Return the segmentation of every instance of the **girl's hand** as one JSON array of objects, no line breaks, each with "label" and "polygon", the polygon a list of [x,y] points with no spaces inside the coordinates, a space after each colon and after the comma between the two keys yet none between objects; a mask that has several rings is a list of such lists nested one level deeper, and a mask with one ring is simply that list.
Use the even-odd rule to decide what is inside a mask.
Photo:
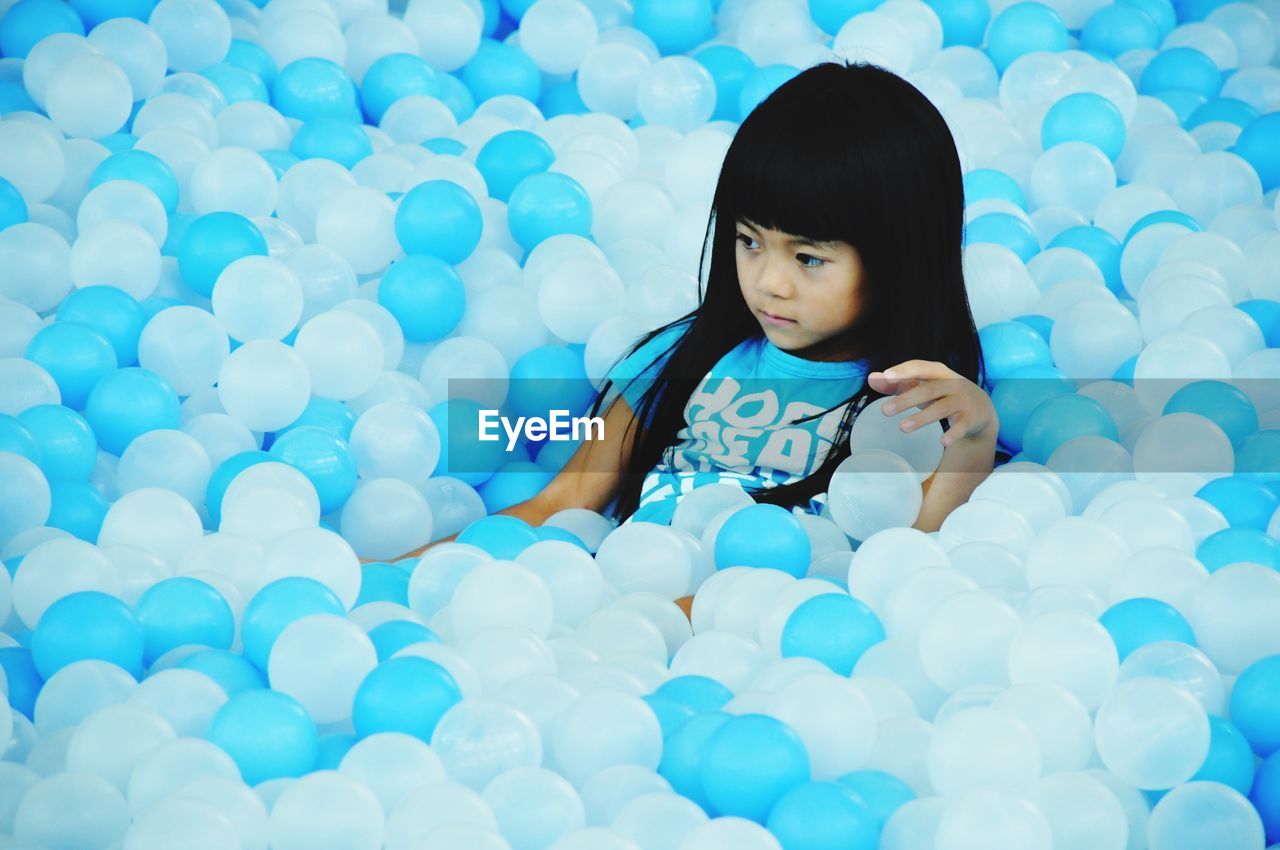
[{"label": "girl's hand", "polygon": [[901,421],[898,426],[905,432],[946,418],[950,426],[941,439],[945,448],[962,439],[981,439],[995,442],[998,431],[998,419],[991,399],[983,389],[938,361],[910,360],[881,372],[870,372],[867,382],[872,389],[883,394],[897,396],[882,407],[884,414],[891,415],[911,407],[919,408],[920,412]]}]

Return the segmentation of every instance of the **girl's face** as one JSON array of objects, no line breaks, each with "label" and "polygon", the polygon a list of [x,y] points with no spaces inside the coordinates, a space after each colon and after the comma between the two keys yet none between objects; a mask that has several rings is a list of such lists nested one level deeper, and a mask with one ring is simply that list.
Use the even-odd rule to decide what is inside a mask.
[{"label": "girl's face", "polygon": [[735,252],[737,275],[744,300],[759,322],[767,338],[779,348],[798,356],[814,360],[849,360],[857,356],[842,336],[853,324],[861,308],[863,268],[857,250],[846,242],[816,243],[802,237],[757,226],[745,220],[736,222]]}]

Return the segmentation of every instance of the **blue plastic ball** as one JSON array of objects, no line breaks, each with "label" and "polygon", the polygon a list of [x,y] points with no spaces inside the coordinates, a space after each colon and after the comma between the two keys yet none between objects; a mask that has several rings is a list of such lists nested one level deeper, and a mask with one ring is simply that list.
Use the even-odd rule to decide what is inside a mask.
[{"label": "blue plastic ball", "polygon": [[917,796],[910,786],[895,776],[880,770],[859,770],[838,777],[837,782],[851,789],[870,809],[878,824],[882,826],[897,809]]},{"label": "blue plastic ball", "polygon": [[1104,406],[1093,398],[1076,394],[1069,394],[1050,399],[1037,406],[1028,417],[1022,443],[1024,449],[1037,463],[1045,463],[1056,448],[1069,440],[1082,436],[1100,436],[1115,441],[1119,441],[1119,433],[1113,418]]},{"label": "blue plastic ball", "polygon": [[1170,0],[1118,0],[1118,5],[1128,6],[1136,8],[1148,15],[1156,23],[1159,38],[1163,40],[1178,24],[1178,14]]},{"label": "blue plastic ball", "polygon": [[1024,219],[1008,213],[994,212],[982,215],[969,222],[965,229],[965,244],[992,243],[1007,247],[1020,257],[1025,263],[1041,251],[1038,238],[1034,230]]},{"label": "blue plastic ball", "polygon": [[1266,835],[1266,839],[1269,843],[1280,842],[1280,755],[1274,754],[1265,759],[1258,767],[1249,797],[1250,801],[1257,810],[1262,819]]},{"label": "blue plastic ball", "polygon": [[1280,542],[1260,529],[1247,527],[1226,528],[1213,533],[1200,543],[1196,551],[1196,557],[1211,573],[1230,564],[1244,562],[1261,564],[1280,571]]},{"label": "blue plastic ball", "polygon": [[1239,475],[1234,475],[1212,480],[1200,488],[1195,494],[1197,498],[1205,500],[1222,512],[1232,527],[1249,528],[1265,531],[1271,518],[1280,507],[1280,497],[1269,488],[1262,484]]},{"label": "blue plastic ball", "polygon": [[305,122],[318,118],[329,118],[359,122],[360,114],[356,86],[341,67],[329,60],[315,57],[307,57],[292,62],[278,72],[271,84],[271,103],[283,116]]},{"label": "blue plastic ball", "polygon": [[235,619],[230,607],[220,593],[210,585],[196,578],[180,576],[161,580],[145,591],[134,605],[134,611],[143,628],[145,636],[145,663],[149,665],[166,652],[186,645],[201,645],[216,649],[229,649],[235,634]]},{"label": "blue plastic ball", "polygon": [[324,584],[314,579],[298,576],[276,579],[263,587],[246,604],[241,623],[241,635],[244,656],[261,671],[266,671],[271,649],[282,631],[291,623],[303,617],[315,614],[328,614],[345,617],[346,611],[338,597]]},{"label": "blue plastic ball", "polygon": [[91,659],[107,661],[121,667],[137,679],[142,677],[144,650],[144,630],[138,620],[125,604],[115,597],[97,591],[85,591],[69,594],[56,601],[44,612],[31,637],[32,660],[41,677],[47,679],[59,670],[76,661]]},{"label": "blue plastic ball", "polygon": [[277,438],[292,429],[311,426],[323,429],[345,441],[349,441],[357,417],[346,404],[334,400],[317,397],[313,397],[308,403],[302,414],[294,422],[275,432]]},{"label": "blue plastic ball", "polygon": [[380,123],[387,109],[396,101],[406,96],[419,94],[435,97],[439,91],[435,71],[419,56],[406,53],[396,53],[383,56],[367,69],[360,87],[360,95],[364,114],[372,125]]},{"label": "blue plastic ball", "polygon": [[1033,329],[1042,340],[1047,343],[1050,339],[1053,325],[1053,320],[1045,316],[1034,314],[1029,314],[1015,317],[1014,321],[1019,322]]},{"label": "blue plastic ball", "polygon": [[987,32],[986,51],[1001,75],[1014,60],[1025,54],[1037,51],[1059,52],[1068,49],[1069,39],[1067,28],[1059,14],[1052,7],[1036,2],[1020,2],[1006,8],[993,19]]},{"label": "blue plastic ball", "polygon": [[1264,192],[1268,192],[1280,185],[1280,112],[1271,112],[1255,119],[1246,126],[1237,138],[1232,151],[1250,163],[1261,179]]},{"label": "blue plastic ball", "polygon": [[1128,231],[1124,240],[1126,246],[1134,237],[1134,236],[1146,228],[1156,224],[1169,223],[1179,224],[1192,232],[1199,232],[1203,229],[1199,222],[1188,214],[1179,210],[1157,210],[1144,215],[1133,224]]},{"label": "blue plastic ball", "polygon": [[1268,299],[1251,299],[1239,302],[1235,306],[1250,316],[1257,324],[1263,333],[1264,339],[1268,348],[1280,348],[1280,301]]},{"label": "blue plastic ball", "polygon": [[395,317],[407,340],[414,342],[430,342],[444,337],[454,330],[462,318],[466,307],[466,292],[464,284],[452,265],[438,257],[425,254],[412,254],[395,262],[384,274],[378,288],[377,301]]},{"label": "blue plastic ball", "polygon": [[1243,795],[1248,795],[1253,784],[1255,757],[1246,738],[1232,722],[1216,715],[1209,715],[1211,735],[1209,751],[1204,762],[1190,781],[1209,781],[1218,782],[1233,788]]},{"label": "blue plastic ball", "polygon": [[544,525],[536,527],[534,530],[538,537],[539,541],[552,540],[571,543],[589,553],[591,553],[591,549],[579,537],[564,529],[553,526],[548,526]]},{"label": "blue plastic ball", "polygon": [[[450,73],[438,74],[437,81],[439,88],[438,98],[448,106],[459,123],[463,122],[475,112],[477,100],[467,85],[457,75]],[[527,73],[527,69],[523,69],[521,73]]]},{"label": "blue plastic ball", "polygon": [[1044,401],[1074,392],[1074,385],[1055,369],[1041,366],[1031,366],[1017,370],[1009,375],[1007,379],[997,382],[990,393],[999,421],[999,442],[1008,447],[1015,453],[1023,449],[1024,435],[1028,421],[1033,411]]},{"label": "blue plastic ball", "polygon": [[562,234],[572,234],[589,237],[593,213],[590,199],[585,190],[575,179],[561,173],[543,172],[530,175],[522,180],[511,193],[508,210],[509,224],[512,236],[521,247],[529,251],[551,236]]},{"label": "blue plastic ball", "polygon": [[809,782],[791,789],[780,798],[769,813],[766,825],[786,850],[876,850],[879,844],[880,826],[867,804],[845,785],[837,782]]},{"label": "blue plastic ball", "polygon": [[105,375],[118,368],[116,353],[109,340],[92,327],[74,322],[61,321],[50,324],[40,330],[28,344],[25,357],[41,366],[53,377],[59,388],[63,404],[76,409],[83,408],[93,386]]},{"label": "blue plastic ball", "polygon": [[253,450],[235,454],[225,460],[213,471],[206,489],[206,503],[214,528],[220,524],[222,500],[226,490],[235,476],[248,467],[256,464],[275,460],[268,452]]},{"label": "blue plastic ball", "polygon": [[763,824],[777,801],[789,791],[809,780],[810,762],[803,741],[793,729],[774,717],[758,714],[745,714],[729,719],[709,738],[698,772],[707,799],[715,810],[721,814],[746,818]]},{"label": "blue plastic ball", "polygon": [[744,78],[736,104],[738,111],[735,120],[741,122],[762,102],[780,87],[798,74],[800,70],[789,64],[772,64],[753,70]]},{"label": "blue plastic ball", "polygon": [[657,688],[654,693],[663,697],[686,705],[699,714],[716,711],[720,709],[734,697],[732,691],[716,680],[705,676],[686,674],[669,679]]},{"label": "blue plastic ball", "polygon": [[408,254],[432,255],[451,264],[460,263],[472,254],[479,242],[483,231],[483,217],[478,203],[466,189],[449,180],[431,180],[418,185],[405,194],[398,206],[395,218],[395,230],[398,241]]},{"label": "blue plastic ball", "polygon": [[230,696],[252,690],[267,688],[267,681],[265,675],[239,653],[221,649],[208,649],[190,654],[177,664],[178,668],[197,671],[210,678]]},{"label": "blue plastic ball", "polygon": [[115,18],[127,17],[146,22],[157,4],[157,0],[70,0],[70,6],[82,17],[86,29],[91,29],[104,21]]},{"label": "blue plastic ball", "polygon": [[354,491],[358,476],[355,458],[346,442],[324,429],[312,425],[291,429],[274,440],[269,452],[270,456],[300,470],[314,486],[319,497],[321,513],[327,514],[342,507]]},{"label": "blue plastic ball", "polygon": [[872,11],[880,4],[878,0],[808,0],[808,9],[813,22],[826,34],[834,36],[848,20],[856,15]]},{"label": "blue plastic ball", "polygon": [[36,669],[29,649],[19,646],[0,647],[0,669],[4,672],[8,686],[8,699],[10,706],[30,720],[34,718],[34,704],[44,681]]},{"label": "blue plastic ball", "polygon": [[[388,601],[408,607],[407,594],[409,572],[393,564],[381,563],[368,563],[362,567],[360,591],[353,608],[375,601]],[[417,562],[416,558],[411,560],[415,566]]]},{"label": "blue plastic ball", "polygon": [[488,552],[495,558],[505,560],[512,560],[523,550],[537,541],[537,534],[528,523],[516,517],[505,515],[492,515],[475,520],[460,532],[457,538],[457,542],[478,546]]},{"label": "blue plastic ball", "polygon": [[234,694],[213,716],[207,738],[219,746],[236,762],[245,783],[255,785],[271,779],[302,776],[315,768],[319,752],[317,729],[313,720],[298,702],[288,695],[271,690],[259,689]]},{"label": "blue plastic ball", "polygon": [[135,150],[126,150],[112,154],[95,168],[90,179],[91,188],[113,180],[126,180],[142,184],[153,192],[171,215],[176,211],[179,198],[179,183],[172,169],[160,158],[148,152]]},{"label": "blue plastic ball", "polygon": [[27,204],[18,189],[7,179],[0,177],[0,231],[14,224],[22,223],[29,220]]},{"label": "blue plastic ball", "polygon": [[711,0],[636,0],[633,26],[651,38],[662,55],[682,55],[709,40],[715,33],[714,18],[715,12]]},{"label": "blue plastic ball", "polygon": [[1213,380],[1202,380],[1190,383],[1180,388],[1170,397],[1163,410],[1164,415],[1183,412],[1203,415],[1219,425],[1234,446],[1239,445],[1244,439],[1258,430],[1259,419],[1254,404],[1241,389],[1225,382]]},{"label": "blue plastic ball", "polygon": [[965,202],[970,205],[983,200],[993,199],[1006,200],[1026,210],[1027,206],[1025,196],[1017,181],[1004,172],[994,169],[975,169],[964,174],[963,183]]},{"label": "blue plastic ball", "polygon": [[1197,643],[1190,626],[1178,611],[1167,603],[1153,598],[1132,598],[1112,606],[1097,618],[1111,636],[1116,646],[1121,662],[1141,646],[1158,641],[1178,641],[1194,647]]},{"label": "blue plastic ball", "polygon": [[253,101],[264,103],[269,103],[269,92],[265,83],[253,73],[239,66],[224,60],[201,70],[199,74],[214,83],[222,93],[228,105],[240,102]]},{"label": "blue plastic ball", "polygon": [[555,477],[555,473],[547,470],[530,461],[517,460],[506,463],[497,470],[494,475],[478,487],[477,491],[481,497],[488,513],[492,514],[525,501],[539,494]]},{"label": "blue plastic ball", "polygon": [[248,71],[256,76],[268,87],[272,85],[278,72],[276,65],[270,54],[261,46],[252,42],[241,39],[233,39],[224,61]]},{"label": "blue plastic ball", "polygon": [[535,462],[542,468],[552,472],[559,472],[577,450],[581,444],[570,441],[547,441],[542,444],[536,455]]},{"label": "blue plastic ball", "polygon": [[102,377],[90,392],[85,408],[84,414],[102,449],[118,456],[139,435],[155,429],[177,429],[181,421],[180,406],[177,395],[165,380],[151,371],[137,367],[114,370]]},{"label": "blue plastic ball", "polygon": [[448,155],[461,157],[467,150],[467,146],[460,141],[446,137],[438,137],[421,142],[421,146],[437,154]]},{"label": "blue plastic ball", "polygon": [[[32,432],[17,417],[6,414],[0,414],[0,451],[18,454],[39,465],[41,461],[41,455],[40,446]],[[46,478],[50,477],[46,471]]]},{"label": "blue plastic ball", "polygon": [[1188,47],[1172,47],[1159,52],[1144,69],[1139,79],[1138,90],[1141,95],[1157,95],[1177,90],[1185,90],[1198,94],[1207,99],[1215,96],[1222,86],[1222,75],[1214,61],[1201,51]]},{"label": "blue plastic ball", "polygon": [[1120,261],[1123,248],[1122,243],[1107,231],[1091,225],[1077,225],[1063,231],[1050,241],[1048,248],[1059,247],[1070,247],[1081,251],[1091,258],[1103,274],[1105,282],[1109,290],[1118,295],[1125,293],[1120,272]]},{"label": "blue plastic ball", "polygon": [[58,0],[20,0],[8,8],[0,20],[0,54],[7,58],[25,59],[31,48],[48,36],[58,33],[68,33],[81,36],[85,35],[84,23],[72,7]]},{"label": "blue plastic ball", "polygon": [[535,103],[540,100],[542,89],[542,74],[532,59],[515,45],[502,43],[489,39],[482,39],[477,51],[460,71],[461,80],[478,104],[498,95],[516,95]]},{"label": "blue plastic ball", "polygon": [[1280,655],[1271,655],[1263,658],[1251,664],[1241,672],[1231,690],[1229,705],[1229,717],[1248,742],[1254,753],[1263,758],[1267,758],[1280,749]]},{"label": "blue plastic ball", "polygon": [[501,438],[493,441],[480,439],[480,405],[467,399],[451,399],[433,406],[428,412],[439,433],[443,449],[434,475],[457,478],[475,487],[487,480],[511,457],[505,450],[506,443]]},{"label": "blue plastic ball", "polygon": [[99,491],[87,482],[62,479],[50,480],[51,503],[50,513],[46,523],[49,527],[61,529],[86,542],[96,543],[109,506]]},{"label": "blue plastic ball", "polygon": [[531,349],[516,360],[510,371],[510,382],[506,405],[512,416],[548,418],[553,410],[568,411],[569,416],[576,417],[586,412],[596,393],[586,373],[581,353],[565,346],[546,345]]},{"label": "blue plastic ball", "polygon": [[411,735],[429,743],[433,732],[442,715],[462,698],[458,685],[451,675],[440,665],[421,657],[407,656],[383,661],[367,675],[356,691],[353,708],[353,721],[356,733],[362,738],[380,732],[399,732]]},{"label": "blue plastic ball", "polygon": [[742,88],[747,78],[756,68],[755,63],[739,48],[726,44],[713,44],[698,51],[692,57],[711,73],[716,87],[716,104],[712,119],[737,122],[740,117],[738,106]]},{"label": "blue plastic ball", "polygon": [[685,704],[657,694],[651,694],[641,697],[654,713],[658,720],[664,740],[677,732],[683,725],[696,716],[696,712],[692,708]]},{"label": "blue plastic ball", "polygon": [[1253,434],[1243,440],[1236,450],[1236,474],[1248,480],[1263,484],[1273,489],[1274,492],[1280,492],[1280,430],[1268,429]]},{"label": "blue plastic ball", "polygon": [[885,631],[878,617],[865,603],[844,594],[822,594],[802,602],[788,618],[783,628],[781,640],[781,653],[783,657],[804,657],[818,660],[840,675],[849,676],[859,660],[867,650],[885,639]]},{"label": "blue plastic ball", "polygon": [[356,736],[336,733],[319,735],[318,742],[318,754],[314,770],[337,770],[348,752],[359,740]]},{"label": "blue plastic ball", "polygon": [[943,47],[962,45],[976,48],[981,46],[991,18],[991,6],[984,0],[925,0],[938,16],[943,28]]},{"label": "blue plastic ball", "polygon": [[524,178],[532,174],[546,172],[557,156],[550,145],[538,135],[525,130],[506,130],[492,137],[478,152],[475,163],[485,180],[491,196],[504,202],[508,201],[513,190]]},{"label": "blue plastic ball", "polygon": [[1045,150],[1065,142],[1076,141],[1088,143],[1098,148],[1114,162],[1119,156],[1124,146],[1127,135],[1124,116],[1111,100],[1092,92],[1078,92],[1059,99],[1050,107],[1041,124],[1041,142]]},{"label": "blue plastic ball", "polygon": [[1081,33],[1081,47],[1085,50],[1113,58],[1133,49],[1157,49],[1161,38],[1159,28],[1150,15],[1135,6],[1118,4],[1104,6],[1090,16]]},{"label": "blue plastic ball", "polygon": [[550,84],[545,86],[540,100],[537,105],[545,118],[549,119],[559,115],[581,115],[589,111],[583,102],[575,79],[571,78]]},{"label": "blue plastic ball", "polygon": [[811,552],[811,544],[802,524],[791,512],[779,506],[770,504],[759,504],[746,507],[733,513],[724,523],[716,536],[714,556],[717,570],[735,566],[765,567],[780,570],[798,578],[803,577],[808,570]]},{"label": "blue plastic ball", "polygon": [[657,772],[669,782],[675,792],[697,804],[712,817],[717,813],[707,796],[701,778],[701,766],[711,739],[733,716],[721,711],[709,711],[697,715],[687,721],[666,738]]},{"label": "blue plastic ball", "polygon": [[418,643],[431,642],[439,642],[439,638],[433,631],[422,624],[406,620],[392,620],[381,624],[369,630],[368,636],[374,645],[379,663],[388,660],[397,652],[407,646]]},{"label": "blue plastic ball", "polygon": [[92,474],[97,458],[98,445],[94,432],[84,417],[64,405],[37,405],[22,412],[16,419],[33,437],[39,457],[38,464],[49,480],[87,481]]},{"label": "blue plastic ball", "polygon": [[268,256],[267,243],[260,230],[248,218],[232,212],[215,212],[201,216],[190,223],[181,241],[177,256],[180,271],[184,280],[193,290],[206,297],[210,297],[219,275],[235,260],[248,256]]}]

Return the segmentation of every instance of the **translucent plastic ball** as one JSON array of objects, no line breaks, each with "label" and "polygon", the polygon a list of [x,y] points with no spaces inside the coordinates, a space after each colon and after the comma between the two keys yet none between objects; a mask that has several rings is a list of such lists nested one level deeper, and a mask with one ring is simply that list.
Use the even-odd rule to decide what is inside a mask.
[{"label": "translucent plastic ball", "polygon": [[46,681],[36,697],[32,718],[38,735],[47,738],[60,731],[69,730],[100,709],[112,705],[123,703],[137,686],[136,680],[124,670],[108,662],[90,659],[73,662],[57,672]]},{"label": "translucent plastic ball", "polygon": [[431,737],[431,745],[453,780],[475,790],[482,790],[497,776],[515,768],[536,766],[542,762],[543,744],[536,725],[526,714],[495,700],[485,699],[466,699],[449,708],[439,720]]},{"label": "translucent plastic ball", "polygon": [[604,578],[622,593],[641,592],[655,592],[669,599],[675,599],[688,593],[693,566],[690,553],[678,536],[669,528],[649,523],[632,523],[620,528],[605,538],[597,554],[596,564]]},{"label": "translucent plastic ball", "polygon": [[650,65],[640,77],[636,96],[639,113],[647,123],[671,126],[682,132],[689,132],[702,126],[710,119],[715,108],[716,94],[715,80],[702,64],[686,56],[670,56]]},{"label": "translucent plastic ball", "polygon": [[208,739],[233,759],[244,781],[253,784],[280,777],[299,777],[313,770],[318,756],[318,737],[315,724],[302,706],[290,696],[273,690],[253,689],[233,695],[215,714],[209,728]]},{"label": "translucent plastic ball", "polygon": [[159,248],[149,233],[142,227],[134,222],[116,219],[97,222],[79,234],[71,248],[70,265],[72,282],[80,288],[98,285],[114,286],[139,299],[144,299],[154,292],[161,276],[161,265]]},{"label": "translucent plastic ball", "polygon": [[343,758],[338,768],[340,772],[351,777],[374,792],[388,817],[409,792],[422,785],[435,784],[445,780],[443,767],[439,759],[425,742],[396,731],[371,734],[353,746]]},{"label": "translucent plastic ball", "polygon": [[552,598],[546,586],[538,576],[526,567],[511,561],[492,561],[478,564],[461,579],[451,600],[450,609],[454,632],[461,640],[488,628],[521,627],[530,629],[536,636],[543,637],[549,632],[552,621]]},{"label": "translucent plastic ball", "polygon": [[939,722],[928,749],[929,774],[934,787],[944,797],[982,788],[998,788],[1014,791],[1027,787],[1040,776],[1042,768],[1038,746],[1034,735],[1020,719],[993,708],[977,707],[962,710]]},{"label": "translucent plastic ball", "polygon": [[586,55],[598,43],[599,25],[589,8],[576,0],[542,0],[530,6],[520,21],[520,46],[542,71],[552,74],[568,74],[577,69]]},{"label": "translucent plastic ball", "polygon": [[157,429],[138,436],[123,452],[117,471],[117,479],[121,494],[148,487],[169,489],[184,497],[194,506],[203,505],[212,468],[207,452],[193,437],[181,431],[165,429]]},{"label": "translucent plastic ball", "polygon": [[[1066,140],[1049,149],[1036,160],[1030,179],[1030,199],[1034,208],[1066,207],[1088,216],[1094,215],[1105,196],[1116,188],[1116,173],[1112,162],[1102,150],[1087,142]],[[1018,6],[1040,4],[1026,3]]]},{"label": "translucent plastic ball", "polygon": [[312,614],[295,621],[282,630],[271,648],[267,670],[271,687],[296,699],[317,723],[330,723],[350,718],[352,701],[361,682],[377,665],[376,651],[365,632],[347,619],[329,614]]},{"label": "translucent plastic ball", "polygon": [[317,242],[333,249],[346,258],[358,274],[364,275],[380,272],[402,252],[394,230],[397,217],[396,206],[383,192],[366,187],[352,187],[335,193],[326,200],[317,213],[316,224]]},{"label": "translucent plastic ball", "polygon": [[1262,819],[1250,801],[1237,791],[1217,782],[1195,781],[1175,788],[1158,801],[1152,810],[1147,833],[1151,850],[1185,850],[1222,846],[1262,848],[1266,840]]},{"label": "translucent plastic ball", "polygon": [[356,551],[364,558],[394,558],[418,549],[432,539],[432,520],[430,510],[425,498],[413,485],[395,478],[380,478],[367,481],[358,486],[344,507],[340,526],[343,536],[349,540]]},{"label": "translucent plastic ball", "polygon": [[829,506],[833,519],[845,533],[857,540],[863,540],[884,529],[911,525],[917,517],[923,500],[920,477],[907,461],[895,454],[881,449],[854,450],[835,470],[829,490]]},{"label": "translucent plastic ball", "polygon": [[1124,362],[1140,353],[1143,346],[1142,334],[1135,316],[1118,303],[1091,300],[1076,304],[1054,323],[1050,344],[1055,364],[1070,378],[1088,380],[1113,375]]},{"label": "translucent plastic ball", "polygon": [[[871,702],[853,683],[841,677],[824,674],[799,675],[776,694],[767,712],[793,729],[804,741],[809,758],[813,777],[818,780],[832,780],[863,766],[873,749],[875,738],[875,718]],[[850,733],[855,727],[859,733]]]},{"label": "translucent plastic ball", "polygon": [[884,415],[883,408],[889,401],[888,397],[869,403],[855,420],[850,432],[850,446],[860,450],[881,449],[900,456],[910,464],[922,481],[932,475],[941,459],[944,448],[941,443],[941,425],[937,422],[904,433],[899,426],[901,420],[915,413],[915,409],[909,408],[890,416]]},{"label": "translucent plastic ball", "polygon": [[948,802],[936,827],[936,850],[976,850],[992,841],[1011,850],[1049,850],[1055,845],[1049,823],[1039,808],[1020,794],[1004,789],[980,789],[957,797]]},{"label": "translucent plastic ball", "polygon": [[585,813],[583,803],[574,787],[558,774],[539,767],[524,767],[511,770],[496,778],[484,789],[483,797],[493,811],[501,833],[513,847],[534,847],[554,845],[561,838],[585,826]]},{"label": "translucent plastic ball", "polygon": [[218,398],[228,413],[252,430],[270,431],[292,423],[304,411],[311,396],[311,374],[302,358],[291,348],[277,341],[261,339],[245,343],[228,357],[218,376]]},{"label": "translucent plastic ball", "polygon": [[330,842],[357,850],[377,850],[382,847],[385,830],[385,815],[377,798],[370,790],[356,780],[337,771],[323,770],[304,777],[286,788],[272,809],[268,834],[271,844],[286,850],[301,850]]},{"label": "translucent plastic ball", "polygon": [[993,594],[983,591],[972,591],[955,595],[944,601],[926,621],[919,638],[921,661],[929,678],[949,693],[971,684],[1003,684],[1008,678],[1008,651],[1021,625],[1019,616],[1008,604]]},{"label": "translucent plastic ball", "polygon": [[1068,611],[1054,611],[1039,616],[1029,621],[1010,647],[1009,664],[1011,680],[1015,683],[1040,682],[1060,685],[1072,693],[1089,709],[1095,709],[1116,681],[1119,665],[1116,647],[1107,631],[1092,618],[1080,613]]},{"label": "translucent plastic ball", "polygon": [[607,264],[590,257],[571,257],[565,259],[558,265],[556,274],[543,280],[539,286],[537,295],[538,311],[552,332],[569,342],[586,342],[597,327],[604,321],[615,316],[623,310],[626,296],[624,286],[616,271]]},{"label": "translucent plastic ball", "polygon": [[277,198],[277,183],[275,173],[265,159],[254,151],[240,147],[229,146],[216,149],[194,166],[190,182],[190,199],[195,212],[200,215],[216,212],[232,212],[249,218],[269,215],[275,210]]},{"label": "translucent plastic ball", "polygon": [[339,597],[345,609],[350,610],[358,597],[361,574],[359,559],[346,541],[334,532],[321,528],[297,528],[273,540],[267,547],[267,559],[262,578],[264,584],[279,578],[294,576],[310,577],[322,582]]},{"label": "translucent plastic ball", "polygon": [[375,329],[364,318],[349,311],[330,311],[309,320],[299,329],[293,350],[309,371],[311,391],[320,397],[342,401],[356,397],[369,390],[383,369],[383,345]]},{"label": "translucent plastic ball", "polygon": [[179,306],[160,311],[145,326],[138,342],[138,355],[141,366],[152,371],[169,383],[180,396],[187,396],[213,386],[230,353],[230,344],[225,331],[215,318],[206,311],[195,307]]},{"label": "translucent plastic ball", "polygon": [[213,212],[199,217],[188,225],[179,243],[177,255],[182,278],[195,291],[206,297],[211,296],[218,277],[236,260],[248,256],[268,256],[267,244],[260,230],[244,216],[231,212]]},{"label": "translucent plastic ball", "polygon": [[131,822],[129,806],[120,790],[100,776],[78,772],[57,774],[36,781],[15,805],[13,817],[13,833],[17,841],[38,846],[60,841],[81,842],[86,846],[105,841],[123,840]]},{"label": "translucent plastic ball", "polygon": [[213,0],[161,0],[150,13],[148,23],[165,44],[171,70],[179,71],[198,71],[224,59],[231,45],[232,29],[227,13]]},{"label": "translucent plastic ball", "polygon": [[455,71],[467,64],[477,53],[485,23],[478,9],[463,2],[435,3],[414,0],[405,8],[404,21],[417,39],[421,56],[439,71]]},{"label": "translucent plastic ball", "polygon": [[242,783],[236,762],[220,746],[207,740],[192,738],[180,738],[163,745],[144,756],[138,763],[130,780],[127,796],[135,816],[150,809],[187,783],[199,779],[221,779]]},{"label": "translucent plastic ball", "polygon": [[1122,779],[1141,789],[1162,789],[1172,787],[1188,780],[1204,761],[1209,749],[1210,731],[1207,715],[1196,698],[1168,680],[1140,677],[1120,683],[1104,700],[1098,711],[1096,722],[1096,742],[1099,755],[1106,767]]},{"label": "translucent plastic ball", "polygon": [[45,107],[53,123],[69,137],[96,139],[111,135],[123,127],[129,116],[133,101],[129,79],[121,68],[110,59],[95,52],[75,56],[59,66],[49,78],[45,92]]},{"label": "translucent plastic ball", "polygon": [[165,207],[156,194],[144,184],[129,180],[110,180],[89,190],[81,202],[75,219],[78,230],[86,230],[102,220],[119,219],[131,221],[140,225],[147,231],[158,246],[163,246],[167,235],[168,225]]},{"label": "translucent plastic ball", "polygon": [[264,256],[248,256],[233,261],[219,274],[212,291],[213,314],[229,336],[242,342],[260,339],[280,340],[295,328],[302,314],[304,301],[302,287],[296,274],[280,260]]}]

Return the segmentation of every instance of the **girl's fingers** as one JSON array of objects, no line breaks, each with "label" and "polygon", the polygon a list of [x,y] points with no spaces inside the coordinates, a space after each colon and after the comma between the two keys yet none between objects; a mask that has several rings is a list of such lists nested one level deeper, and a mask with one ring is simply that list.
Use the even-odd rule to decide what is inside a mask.
[{"label": "girl's fingers", "polygon": [[915,360],[909,360],[885,370],[884,376],[892,381],[901,381],[907,379],[932,379],[952,375],[951,370],[943,364],[935,361]]},{"label": "girl's fingers", "polygon": [[918,413],[902,421],[899,426],[901,431],[908,432],[928,424],[939,421],[959,412],[959,408],[946,396],[930,404]]},{"label": "girl's fingers", "polygon": [[893,415],[901,411],[914,407],[921,408],[927,403],[953,393],[954,388],[948,380],[933,380],[921,382],[907,390],[900,392],[884,406],[885,415]]}]

